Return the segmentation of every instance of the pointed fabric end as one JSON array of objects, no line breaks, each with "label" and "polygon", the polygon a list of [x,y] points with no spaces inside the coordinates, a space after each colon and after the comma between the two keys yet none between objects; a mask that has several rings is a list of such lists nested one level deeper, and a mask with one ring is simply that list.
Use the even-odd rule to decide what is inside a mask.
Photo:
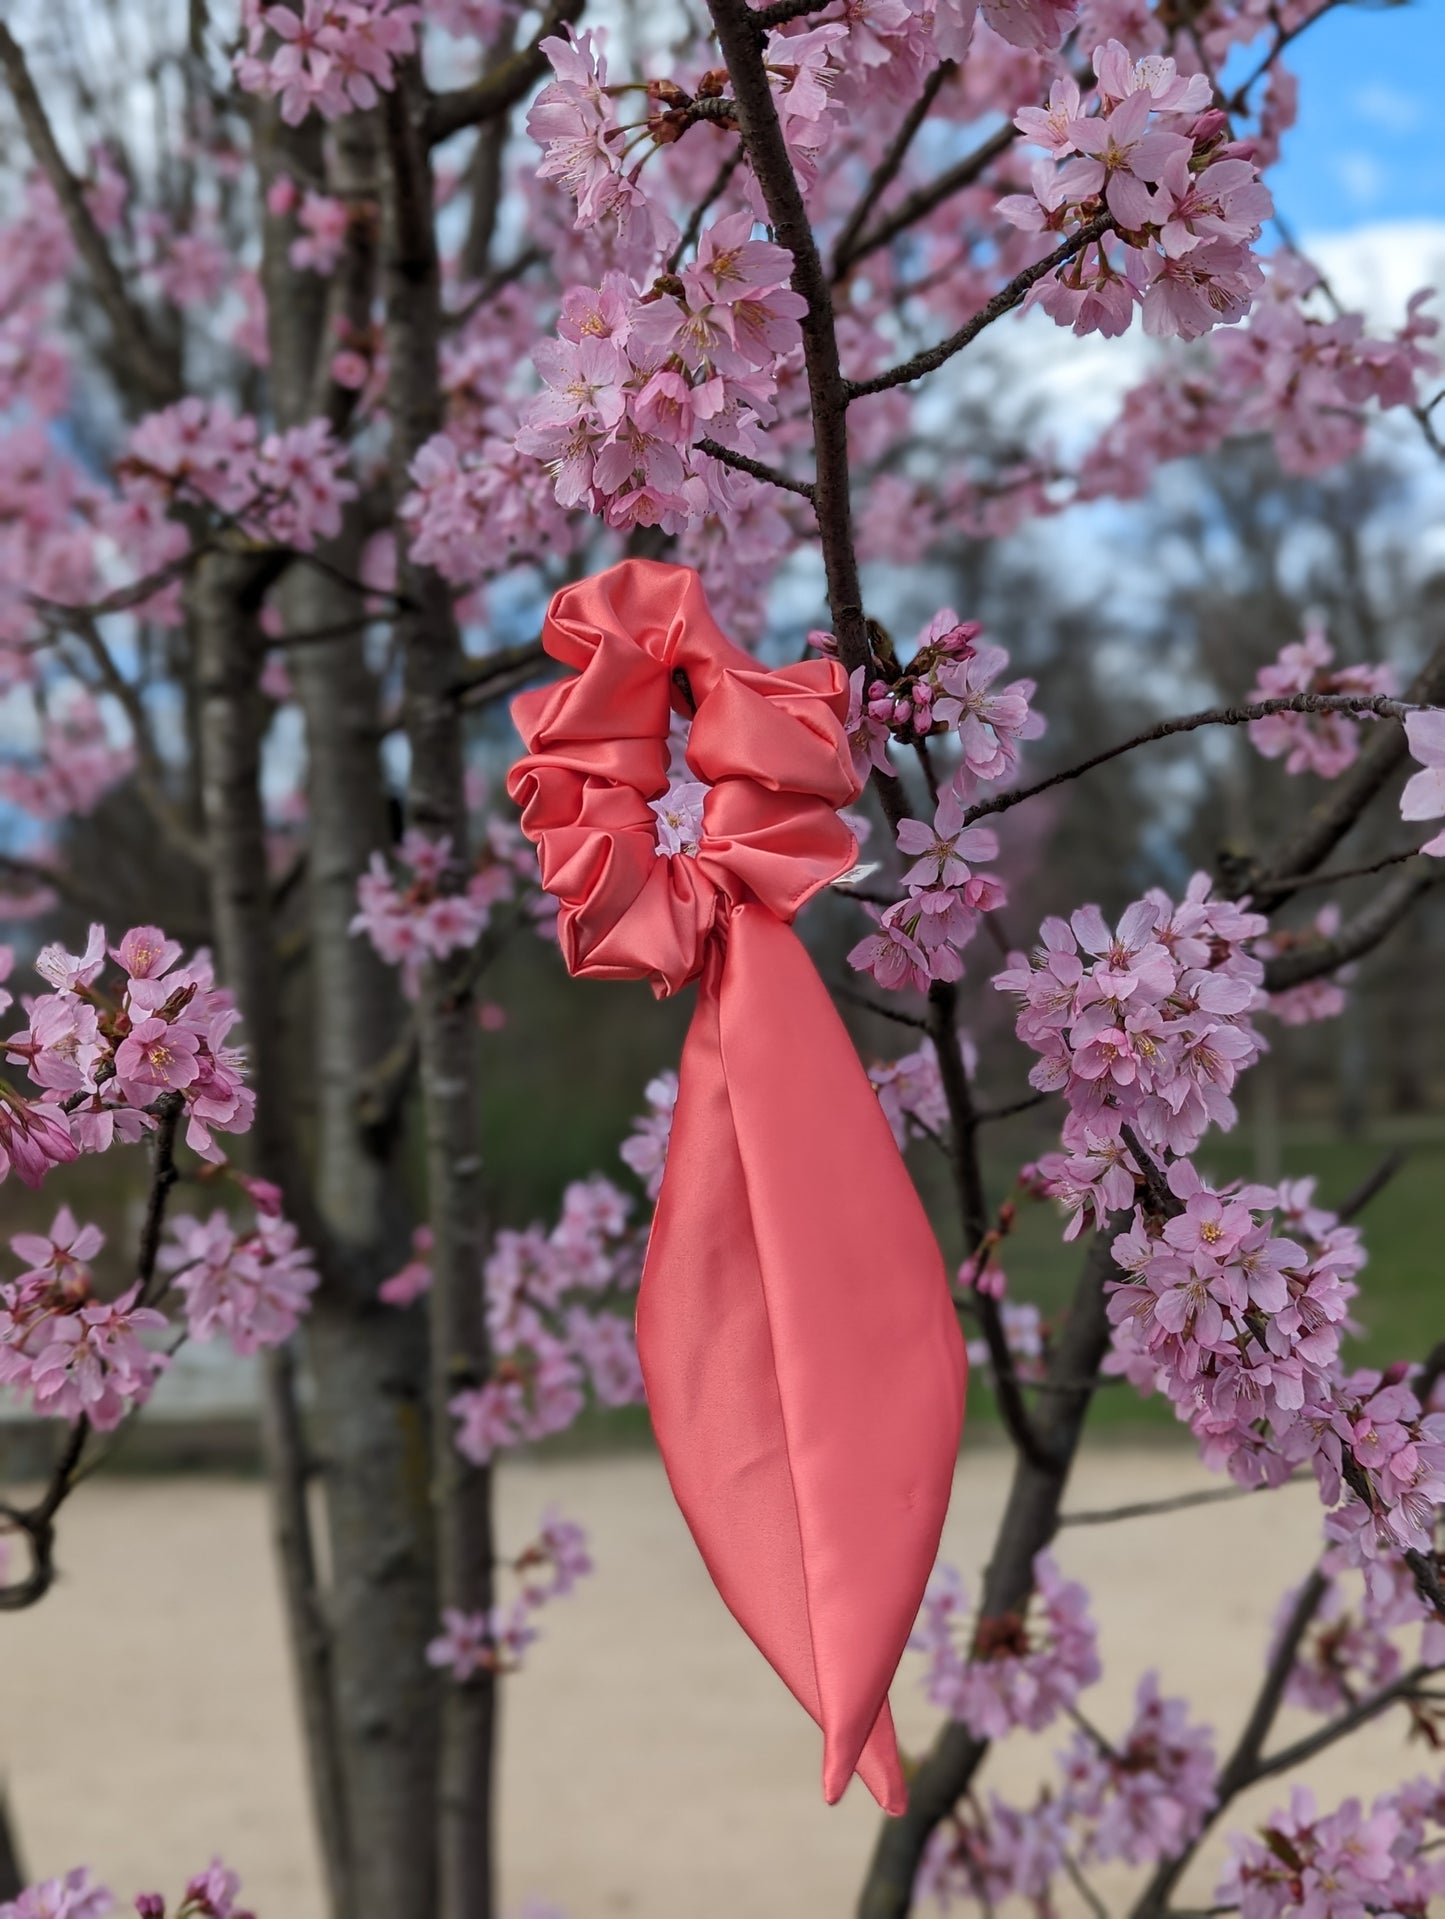
[{"label": "pointed fabric end", "polygon": [[886,1699],[860,1755],[850,1754],[842,1743],[825,1735],[823,1785],[825,1800],[830,1805],[839,1801],[855,1771],[883,1810],[892,1817],[900,1816],[907,1808],[907,1792],[889,1706]]}]

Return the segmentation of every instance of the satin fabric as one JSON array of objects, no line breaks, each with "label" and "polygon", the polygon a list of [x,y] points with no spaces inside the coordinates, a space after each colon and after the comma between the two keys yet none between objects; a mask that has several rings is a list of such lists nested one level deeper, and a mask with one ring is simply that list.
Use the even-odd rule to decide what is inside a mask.
[{"label": "satin fabric", "polygon": [[[557,594],[542,629],[545,649],[578,673],[514,701],[513,714],[528,751],[508,777],[547,890],[558,898],[561,952],[574,975],[649,979],[660,997],[699,983],[638,1303],[637,1340],[653,1425],[674,1493],[723,1600],[824,1732],[823,1792],[835,1802],[855,1770],[889,1813],[902,1812],[907,1796],[886,1696],[937,1552],[962,1422],[967,1363],[938,1248],[876,1098],[829,997],[789,923],[804,902],[856,862],[856,842],[836,811],[859,793],[844,735],[848,691],[841,667],[822,659],[768,672],[721,635],[691,570],[634,559]],[[651,801],[666,792],[669,713],[692,716],[687,756],[696,778],[709,783],[697,856],[659,857]]]}]

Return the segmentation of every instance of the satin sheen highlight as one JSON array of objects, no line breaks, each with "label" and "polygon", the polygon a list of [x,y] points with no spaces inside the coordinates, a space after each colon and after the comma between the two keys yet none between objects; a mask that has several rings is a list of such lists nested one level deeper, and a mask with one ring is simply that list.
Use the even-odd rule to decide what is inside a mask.
[{"label": "satin sheen highlight", "polygon": [[[824,1733],[823,1792],[835,1802],[855,1770],[887,1812],[902,1812],[907,1796],[886,1695],[930,1576],[948,1501],[964,1406],[967,1361],[937,1243],[854,1048],[790,921],[804,903],[856,862],[856,841],[837,811],[859,795],[844,732],[849,694],[841,666],[823,658],[769,672],[720,634],[691,569],[632,559],[554,596],[541,636],[548,654],[577,671],[560,683],[519,696],[511,709],[527,749],[507,781],[539,854],[543,887],[559,900],[558,942],[574,976],[648,979],[660,998],[697,981],[698,1001],[683,1053],[671,1141],[638,1296],[638,1345],[654,1430],[679,1505],[725,1603]],[[651,802],[668,790],[668,723],[673,710],[693,719],[686,755],[696,778],[709,784],[697,856],[659,856]]]}]

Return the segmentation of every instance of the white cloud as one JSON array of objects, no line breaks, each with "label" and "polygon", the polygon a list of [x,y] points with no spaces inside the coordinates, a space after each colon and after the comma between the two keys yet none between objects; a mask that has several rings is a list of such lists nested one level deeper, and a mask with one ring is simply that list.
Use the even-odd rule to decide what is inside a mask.
[{"label": "white cloud", "polygon": [[1380,80],[1372,80],[1358,89],[1351,98],[1350,104],[1355,117],[1392,133],[1406,133],[1418,129],[1425,120],[1425,100]]},{"label": "white cloud", "polygon": [[1348,150],[1338,154],[1332,163],[1334,173],[1349,200],[1358,207],[1368,208],[1380,200],[1386,181],[1386,169],[1376,155],[1363,150]]}]

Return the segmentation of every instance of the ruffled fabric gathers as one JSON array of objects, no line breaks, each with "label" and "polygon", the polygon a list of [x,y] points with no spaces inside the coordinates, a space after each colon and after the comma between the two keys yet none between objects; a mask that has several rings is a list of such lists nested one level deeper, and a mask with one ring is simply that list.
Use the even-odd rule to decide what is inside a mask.
[{"label": "ruffled fabric gathers", "polygon": [[[654,1430],[679,1505],[725,1603],[824,1732],[824,1794],[835,1802],[855,1770],[888,1812],[901,1813],[907,1797],[886,1696],[936,1556],[960,1434],[967,1374],[964,1350],[937,1244],[852,1043],[790,922],[805,902],[856,862],[856,841],[837,811],[859,794],[844,733],[848,689],[841,667],[822,658],[769,672],[720,633],[692,570],[633,559],[556,594],[543,627],[544,648],[576,674],[515,700],[512,713],[527,749],[507,782],[539,853],[543,886],[558,899],[560,948],[573,975],[649,979],[660,998],[698,981],[669,1149],[637,1302],[638,1345]],[[668,726],[673,712],[692,720],[685,756],[706,792],[696,854],[659,855],[653,802],[668,792]]]}]

